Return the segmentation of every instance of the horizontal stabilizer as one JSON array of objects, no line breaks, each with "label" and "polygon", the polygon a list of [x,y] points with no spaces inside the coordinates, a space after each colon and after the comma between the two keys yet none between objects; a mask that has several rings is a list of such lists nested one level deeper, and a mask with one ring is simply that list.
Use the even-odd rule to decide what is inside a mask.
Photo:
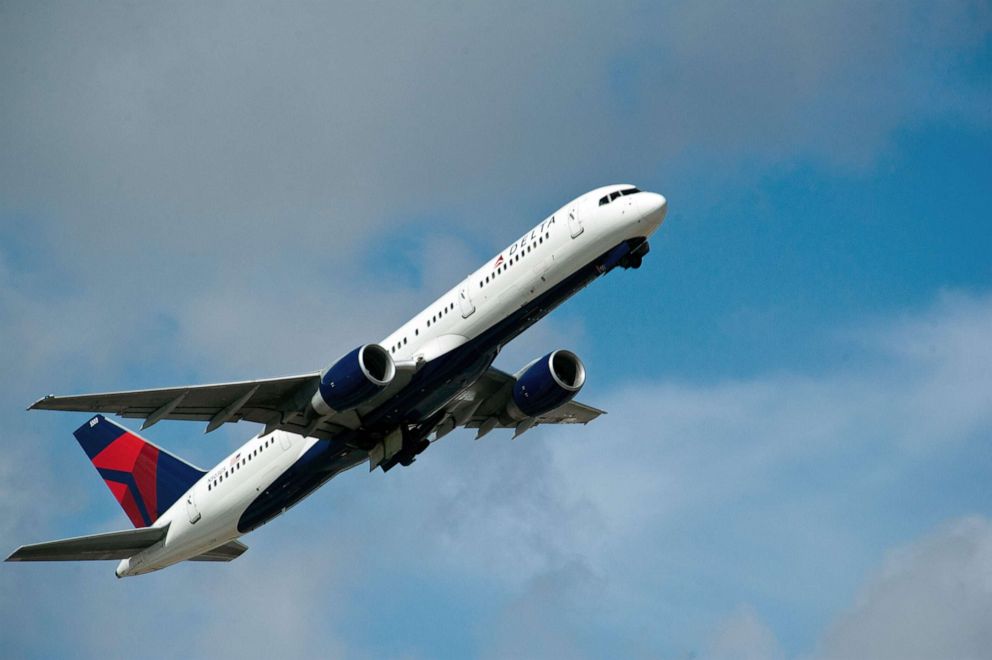
[{"label": "horizontal stabilizer", "polygon": [[165,537],[168,529],[167,525],[160,527],[150,527],[92,535],[22,546],[9,556],[6,561],[63,561],[86,560],[107,560],[128,558],[153,545]]},{"label": "horizontal stabilizer", "polygon": [[228,562],[234,560],[246,551],[248,547],[239,541],[235,540],[220,546],[200,555],[191,558],[189,561]]}]

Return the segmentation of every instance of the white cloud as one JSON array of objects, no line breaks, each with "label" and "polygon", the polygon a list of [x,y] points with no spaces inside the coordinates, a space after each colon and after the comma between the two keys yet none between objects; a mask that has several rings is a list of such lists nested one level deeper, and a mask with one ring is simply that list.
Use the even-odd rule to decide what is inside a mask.
[{"label": "white cloud", "polygon": [[[681,155],[720,152],[719,168],[813,156],[845,167],[873,162],[894,130],[950,111],[968,117],[987,98],[954,83],[954,59],[967,60],[988,18],[979,5],[944,3],[921,14],[880,5],[756,5],[749,20],[699,3],[649,10],[449,6],[444,20],[407,5],[260,9],[236,3],[162,12],[152,6],[78,10],[7,4],[0,11],[0,144],[0,212],[23,215],[0,254],[0,328],[5,428],[24,448],[4,452],[0,473],[0,537],[36,541],[93,523],[76,516],[96,491],[101,512],[113,505],[67,436],[40,437],[65,423],[14,416],[40,392],[171,383],[132,382],[135,368],[165,378],[247,377],[319,368],[356,342],[377,336],[477,260],[450,260],[468,244],[434,234],[419,265],[424,286],[396,282],[366,264],[387,228],[402,232],[428,209],[461,222],[463,235],[503,245],[509,227],[521,228],[584,187],[661,167]],[[229,566],[184,567],[120,584],[106,566],[5,566],[0,575],[5,648],[20,656],[58,641],[53,621],[83,641],[40,655],[113,654],[125,643],[172,650],[176,632],[190,651],[258,653],[280,648],[305,656],[323,648],[360,655],[365,649],[332,620],[381,610],[394,593],[418,591],[415,578],[443,585],[457,610],[467,602],[495,618],[494,632],[475,632],[495,649],[583,651],[573,641],[626,642],[643,655],[702,646],[715,627],[717,648],[769,649],[768,626],[747,609],[718,624],[729,603],[783,600],[799,612],[836,602],[837,592],[811,596],[808,586],[843,591],[871,542],[851,514],[884,492],[910,492],[911,471],[943,449],[966,447],[990,429],[989,297],[950,296],[920,319],[885,323],[863,349],[869,362],[846,372],[772,374],[708,385],[668,381],[631,383],[598,402],[612,413],[586,429],[536,430],[512,444],[496,433],[479,444],[453,433],[410,470],[343,476],[277,524],[250,537],[251,553]],[[527,334],[500,361],[510,369],[556,344],[581,348],[584,331],[550,323]],[[922,84],[874,85],[911,68],[923,72]],[[616,61],[632,88],[620,91],[610,69]],[[846,112],[813,111],[827,97]],[[210,444],[188,449],[211,456]]]},{"label": "white cloud", "polygon": [[992,521],[983,516],[971,516],[947,523],[935,532],[907,546],[889,553],[881,569],[869,579],[853,606],[843,613],[825,634],[816,657],[827,659],[866,658],[888,659],[986,658],[992,646],[992,531]]},{"label": "white cloud", "polygon": [[46,237],[54,257],[105,286],[129,272],[164,284],[183,272],[244,271],[251,257],[310,264],[344,255],[376,232],[429,209],[450,211],[475,231],[490,236],[528,201],[552,205],[605,180],[660,168],[696,153],[719,151],[721,164],[736,173],[742,164],[812,157],[832,162],[873,163],[891,135],[907,125],[950,114],[987,122],[985,89],[958,72],[979,50],[990,19],[984,3],[960,2],[901,6],[848,2],[793,5],[758,3],[742,10],[732,3],[681,3],[660,9],[635,4],[576,12],[574,5],[508,8],[441,6],[442,18],[402,3],[347,6],[302,5],[273,11],[240,3],[194,4],[164,12],[152,5],[110,9],[8,5],[0,32],[0,72],[7,85],[0,126],[5,147],[0,166],[0,197],[6,210],[27,210],[35,223],[55,225]]},{"label": "white cloud", "polygon": [[772,660],[778,658],[784,658],[784,654],[774,634],[762,621],[753,607],[742,605],[720,624],[714,635],[709,648],[703,657],[714,660]]},{"label": "white cloud", "polygon": [[[992,298],[957,294],[907,319],[869,326],[859,341],[870,358],[855,370],[801,375],[770,374],[749,380],[704,385],[670,382],[632,384],[601,402],[611,414],[586,428],[538,429],[511,443],[499,432],[476,444],[467,433],[454,433],[422,456],[413,468],[372,476],[360,469],[339,478],[300,507],[249,539],[252,552],[228,567],[177,567],[158,575],[128,581],[124,591],[93,585],[116,584],[106,566],[5,568],[2,609],[15,621],[29,621],[39,606],[69,622],[85,621],[96,630],[111,629],[121,610],[141,612],[150,597],[168,609],[192,597],[201,619],[167,611],[131,617],[128,639],[162,640],[161,617],[189,630],[194,648],[253,650],[288,644],[304,655],[324,645],[357,655],[369,650],[345,627],[326,625],[314,613],[329,612],[345,623],[378,606],[367,599],[405,597],[425,581],[446,593],[449,607],[472,604],[491,622],[470,635],[493,653],[558,649],[566,655],[583,655],[596,648],[623,648],[633,655],[673,655],[693,649],[718,655],[776,656],[779,649],[769,631],[783,624],[759,603],[783,603],[797,616],[824,615],[848,598],[865,555],[892,536],[876,533],[875,516],[864,509],[920,491],[915,474],[941,453],[969,451],[992,427],[984,398],[969,398],[946,417],[918,402],[942,400],[962,387],[992,392],[983,329],[988,327]],[[947,567],[935,580],[963,581],[983,555],[985,527],[971,522],[950,536],[977,540],[943,562],[928,545],[888,572],[901,577],[922,562]],[[968,631],[987,605],[965,585],[951,631]],[[866,608],[901,592],[902,577],[869,589]],[[826,650],[857,636],[845,618],[827,637]],[[98,654],[122,642],[96,634],[79,647]],[[76,467],[60,477],[59,489],[96,478]],[[763,619],[747,607],[724,619],[727,600],[762,606]],[[51,575],[60,595],[30,586],[43,575]],[[233,642],[223,636],[242,618],[253,623]],[[288,609],[270,612],[256,585]],[[83,606],[83,593],[107,601],[103,607]],[[8,529],[25,529],[8,511]],[[44,518],[52,513],[38,505],[31,514]],[[488,593],[488,606],[474,599]]]},{"label": "white cloud", "polygon": [[[737,600],[771,599],[808,612],[813,602],[842,602],[868,549],[890,537],[877,528],[861,529],[856,521],[882,514],[887,500],[919,493],[915,473],[942,453],[968,451],[992,430],[988,393],[992,391],[992,361],[984,338],[992,308],[992,297],[948,296],[922,315],[865,331],[873,343],[872,358],[854,370],[808,375],[771,374],[750,380],[709,385],[634,383],[604,402],[611,415],[584,429],[539,430],[517,441],[511,458],[486,450],[482,471],[461,453],[444,470],[457,487],[441,489],[444,499],[475,517],[440,515],[440,519],[469,521],[446,524],[448,544],[440,551],[458,558],[458,566],[471,573],[480,561],[491,578],[520,588],[572,562],[585,567],[573,575],[577,587],[595,578],[605,585],[596,597],[596,621],[621,636],[636,636],[660,616],[670,624],[648,636],[657,649],[673,651],[707,634],[701,624],[713,616],[712,607],[701,601],[700,581]],[[745,615],[729,621],[717,651],[731,651],[735,639],[751,640],[757,649],[772,639]],[[933,337],[938,344],[921,356],[905,350]],[[949,412],[940,404],[969,388]],[[681,620],[686,625],[680,634],[672,630]],[[446,461],[446,456],[427,456],[425,460]]]},{"label": "white cloud", "polygon": [[[982,6],[966,2],[904,8],[860,4],[753,5],[745,22],[735,7],[686,3],[658,10],[638,5],[581,12],[571,5],[503,9],[451,6],[441,19],[405,5],[283,8],[280,12],[239,4],[194,5],[163,13],[152,5],[104,10],[8,5],[0,29],[0,74],[7,84],[0,124],[0,213],[25,217],[10,233],[43,265],[16,286],[22,292],[61,292],[21,305],[27,351],[46,350],[93,360],[80,371],[103,372],[118,354],[153,353],[152,361],[198,366],[257,374],[273,365],[333,359],[317,346],[349,346],[364,334],[385,331],[399,297],[374,293],[398,288],[376,268],[377,242],[387,230],[410,231],[411,219],[443,216],[499,248],[511,227],[520,229],[585,187],[657,168],[716,149],[730,173],[755,160],[788,162],[812,154],[827,160],[871,162],[894,130],[950,109],[932,101],[950,102],[955,62],[968,62],[990,17]],[[423,280],[457,272],[434,231]],[[144,340],[162,333],[187,356]],[[822,107],[845,109],[811,118]],[[923,82],[905,80],[907,65]],[[415,290],[419,301],[438,291]]]},{"label": "white cloud", "polygon": [[[965,62],[977,55],[992,20],[987,4],[978,2],[917,3],[870,3],[849,1],[792,3],[758,2],[744,6],[731,2],[677,3],[664,10],[656,23],[645,24],[661,35],[665,56],[635,77],[643,89],[644,113],[663,118],[651,136],[676,153],[717,152],[722,162],[788,162],[798,158],[809,158],[846,168],[872,167],[899,127],[950,116],[961,117],[974,124],[986,124],[987,90],[977,78],[968,79]],[[653,42],[643,37],[637,48]]]}]

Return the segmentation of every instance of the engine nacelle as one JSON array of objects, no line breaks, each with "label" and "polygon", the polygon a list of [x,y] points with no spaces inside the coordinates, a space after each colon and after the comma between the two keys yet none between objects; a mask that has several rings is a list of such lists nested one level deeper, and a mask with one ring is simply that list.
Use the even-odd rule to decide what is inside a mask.
[{"label": "engine nacelle", "polygon": [[370,399],[381,391],[392,381],[396,371],[391,355],[386,349],[376,344],[366,344],[355,349],[337,361],[323,373],[317,392],[312,396],[311,405],[320,415],[328,415],[353,409]]},{"label": "engine nacelle", "polygon": [[555,409],[571,400],[579,391],[585,383],[585,367],[579,358],[571,351],[557,350],[540,359],[527,368],[515,383],[507,408],[507,412],[511,418],[518,420],[537,416]]}]

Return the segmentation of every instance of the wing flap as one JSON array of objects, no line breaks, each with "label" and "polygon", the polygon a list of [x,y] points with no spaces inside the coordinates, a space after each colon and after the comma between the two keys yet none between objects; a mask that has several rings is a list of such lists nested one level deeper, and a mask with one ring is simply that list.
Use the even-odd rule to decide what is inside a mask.
[{"label": "wing flap", "polygon": [[606,411],[582,403],[577,401],[571,401],[543,415],[538,416],[537,421],[538,424],[586,424],[592,421],[601,415],[606,414]]},{"label": "wing flap", "polygon": [[72,538],[22,546],[9,556],[5,561],[58,561],[122,559],[132,556],[156,543],[166,536],[168,525],[160,527],[148,527]]}]

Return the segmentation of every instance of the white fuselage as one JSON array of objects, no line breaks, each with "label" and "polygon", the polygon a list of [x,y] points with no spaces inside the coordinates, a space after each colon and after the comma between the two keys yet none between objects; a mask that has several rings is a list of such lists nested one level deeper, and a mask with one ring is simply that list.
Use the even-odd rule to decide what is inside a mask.
[{"label": "white fuselage", "polygon": [[[660,195],[642,192],[616,198],[603,205],[599,200],[627,187],[617,185],[593,190],[562,207],[380,342],[396,360],[433,362],[492,327],[614,246],[628,239],[648,237],[663,222],[667,202]],[[119,577],[150,572],[199,555],[242,536],[237,523],[247,507],[288,470],[319,440],[280,430],[257,435],[213,468],[153,524],[158,527],[169,525],[166,539],[130,558],[122,560],[116,572]]]}]

